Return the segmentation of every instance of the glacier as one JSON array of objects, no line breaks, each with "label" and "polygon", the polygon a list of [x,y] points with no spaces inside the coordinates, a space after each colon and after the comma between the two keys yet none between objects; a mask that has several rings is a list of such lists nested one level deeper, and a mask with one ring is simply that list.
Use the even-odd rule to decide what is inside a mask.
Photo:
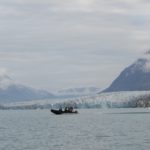
[{"label": "glacier", "polygon": [[96,94],[87,96],[83,96],[78,98],[66,99],[62,100],[57,99],[51,100],[50,99],[44,100],[25,102],[8,103],[4,104],[0,104],[0,109],[45,109],[58,108],[63,107],[61,108],[72,106],[75,108],[81,109],[82,108],[126,108],[145,107],[150,107],[150,91],[126,91],[124,92],[113,92]]},{"label": "glacier", "polygon": [[[53,107],[59,108],[58,107],[72,106],[76,108],[129,108],[138,107],[138,102],[139,104],[140,100],[144,102],[143,99],[149,97],[150,97],[150,91],[127,91],[123,92],[115,92],[103,93],[90,96],[86,96],[74,99],[75,100],[67,100],[63,102],[53,104]],[[143,106],[145,106],[144,103]]]}]

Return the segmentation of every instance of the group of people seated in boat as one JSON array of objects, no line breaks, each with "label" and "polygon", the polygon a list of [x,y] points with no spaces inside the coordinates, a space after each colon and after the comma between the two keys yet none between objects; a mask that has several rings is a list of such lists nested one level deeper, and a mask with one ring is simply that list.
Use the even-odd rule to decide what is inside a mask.
[{"label": "group of people seated in boat", "polygon": [[[73,112],[73,107],[65,107],[64,112]],[[63,111],[62,108],[59,108],[59,111]]]},{"label": "group of people seated in boat", "polygon": [[65,107],[65,110],[63,111],[68,112],[73,112],[73,107]]}]

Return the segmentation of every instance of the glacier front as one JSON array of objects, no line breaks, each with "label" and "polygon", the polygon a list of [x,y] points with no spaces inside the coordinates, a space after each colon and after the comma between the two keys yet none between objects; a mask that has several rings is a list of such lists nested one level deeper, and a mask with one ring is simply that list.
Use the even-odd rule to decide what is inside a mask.
[{"label": "glacier front", "polygon": [[118,108],[127,108],[146,107],[150,107],[150,91],[128,91],[130,92],[124,91],[126,92],[114,92],[104,93],[87,96],[78,97],[78,98],[67,99],[61,100],[63,99],[55,99],[52,101],[51,99],[35,101],[34,100],[29,102],[20,102],[12,103],[0,104],[0,109],[46,109],[57,108],[57,109],[61,107],[64,108],[67,106],[67,107],[72,106],[75,108]]},{"label": "glacier front", "polygon": [[73,106],[76,108],[123,108],[146,107],[150,107],[150,91],[126,91],[124,92],[117,92],[103,93],[91,96],[86,96],[78,98],[71,100],[67,100],[63,102],[60,102],[53,104],[53,107],[59,108],[57,107]]}]

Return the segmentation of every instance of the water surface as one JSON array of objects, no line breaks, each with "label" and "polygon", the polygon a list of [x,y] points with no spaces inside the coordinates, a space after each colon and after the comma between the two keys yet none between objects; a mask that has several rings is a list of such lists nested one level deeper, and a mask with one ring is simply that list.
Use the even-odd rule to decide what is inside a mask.
[{"label": "water surface", "polygon": [[85,109],[83,110],[79,110],[79,114],[63,115],[56,115],[52,114],[49,110],[18,110],[0,111],[0,150],[64,150],[68,149],[77,150],[134,150],[149,150],[150,146],[150,109]]}]

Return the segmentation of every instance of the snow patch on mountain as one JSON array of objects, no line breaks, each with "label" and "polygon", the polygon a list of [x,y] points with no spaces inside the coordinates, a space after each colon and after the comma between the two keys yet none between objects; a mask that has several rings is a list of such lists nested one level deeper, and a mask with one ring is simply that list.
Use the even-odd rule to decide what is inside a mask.
[{"label": "snow patch on mountain", "polygon": [[150,60],[147,60],[147,61],[144,66],[143,69],[144,72],[150,72]]}]

